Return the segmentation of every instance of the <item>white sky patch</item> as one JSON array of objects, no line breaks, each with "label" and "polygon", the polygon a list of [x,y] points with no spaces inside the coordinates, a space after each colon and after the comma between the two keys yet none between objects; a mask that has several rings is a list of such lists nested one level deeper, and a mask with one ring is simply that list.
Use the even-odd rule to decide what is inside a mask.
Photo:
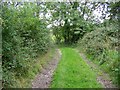
[{"label": "white sky patch", "polygon": [[109,19],[109,17],[107,17],[111,14],[110,13],[106,13],[107,9],[107,5],[104,5],[104,8],[103,5],[101,5],[101,6],[92,12],[92,13],[94,17],[94,19],[97,19],[94,21],[98,21],[99,20],[102,24],[103,20],[104,22],[103,15],[105,15],[105,19]]},{"label": "white sky patch", "polygon": [[102,12],[98,11],[99,10],[95,10],[94,9],[93,14],[95,21],[99,22],[99,20],[102,24],[103,23],[103,19],[99,18],[102,17]]},{"label": "white sky patch", "polygon": [[94,10],[93,13],[94,16],[97,17],[101,17],[102,16],[102,12],[96,11],[98,10]]},{"label": "white sky patch", "polygon": [[84,14],[84,19],[86,20],[88,18],[87,14]]},{"label": "white sky patch", "polygon": [[50,24],[46,26],[48,27],[46,28],[51,28],[52,26],[52,24]]},{"label": "white sky patch", "polygon": [[106,19],[110,19],[109,15],[111,14],[109,12],[106,16]]},{"label": "white sky patch", "polygon": [[61,22],[61,26],[64,26],[65,22],[63,19]]},{"label": "white sky patch", "polygon": [[46,8],[46,6],[42,4],[40,5],[42,8]]},{"label": "white sky patch", "polygon": [[59,23],[56,19],[53,23],[54,26],[59,26],[60,25],[60,21]]},{"label": "white sky patch", "polygon": [[49,13],[48,13],[45,15],[46,19],[50,19],[52,15]]},{"label": "white sky patch", "polygon": [[39,13],[39,16],[42,20],[44,18],[44,14],[43,13]]}]

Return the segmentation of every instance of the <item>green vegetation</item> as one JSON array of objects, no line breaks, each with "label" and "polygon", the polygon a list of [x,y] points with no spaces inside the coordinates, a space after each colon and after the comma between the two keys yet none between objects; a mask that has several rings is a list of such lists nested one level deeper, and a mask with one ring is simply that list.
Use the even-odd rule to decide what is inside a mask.
[{"label": "green vegetation", "polygon": [[[2,58],[2,64],[0,60],[0,63],[0,73],[0,78],[2,78],[3,87],[7,88],[12,87],[31,87],[31,81],[35,76],[42,68],[42,66],[45,66],[49,61],[51,57],[54,53],[55,45],[64,45],[61,48],[62,54],[62,58],[54,75],[53,81],[50,87],[75,87],[73,88],[80,87],[84,87],[93,88],[102,87],[96,80],[96,72],[92,71],[88,65],[81,58],[77,52],[72,48],[64,47],[67,46],[71,46],[77,48],[81,52],[85,54],[88,58],[101,68],[101,70],[109,74],[116,86],[120,86],[120,62],[118,53],[119,47],[119,40],[120,36],[119,31],[120,25],[119,27],[120,17],[120,1],[112,3],[112,2],[70,2],[49,2],[51,3],[45,2],[15,2],[11,1],[3,2],[3,0],[0,3],[1,8],[0,13],[0,34],[2,34],[0,38],[0,59]],[[2,77],[1,76],[2,71]]]},{"label": "green vegetation", "polygon": [[50,87],[53,88],[98,88],[103,87],[97,82],[96,77],[97,77],[95,73],[95,71],[94,73],[86,63],[79,55],[80,54],[76,52],[73,48],[64,47],[62,48],[61,49],[62,53],[62,57],[60,63],[59,63],[57,68],[54,74],[52,82]]},{"label": "green vegetation", "polygon": [[[94,29],[94,25],[90,22],[86,21],[83,17],[84,17],[84,14],[86,14],[86,9],[89,10],[89,8],[84,5],[84,4],[80,6],[79,5],[79,3],[77,2],[71,2],[71,5],[70,3],[66,3],[62,2],[61,3],[57,2],[53,3],[52,2],[48,4],[47,2],[47,7],[51,9],[49,10],[54,10],[54,8],[56,8],[55,10],[57,11],[52,13],[52,14],[54,18],[52,18],[53,20],[49,22],[56,22],[56,24],[58,20],[60,24],[55,26],[51,29],[53,29],[53,34],[56,38],[56,43],[59,44],[63,43],[65,44],[69,44],[76,43],[79,39],[83,37],[84,34],[93,30]],[[82,10],[80,13],[77,8],[78,8],[79,6]],[[87,8],[84,10],[82,9]]]},{"label": "green vegetation", "polygon": [[82,53],[84,52],[88,57],[89,58],[98,65],[99,65],[102,70],[107,73],[109,73],[114,83],[116,83],[116,85],[118,85],[119,73],[119,67],[120,63],[118,59],[119,58],[118,55],[118,49],[117,51],[118,45],[118,34],[119,26],[117,20],[116,23],[111,23],[113,24],[105,27],[100,28],[96,28],[98,29],[93,31],[89,33],[88,33],[84,36],[82,40],[79,41],[78,46],[79,51],[82,51]]},{"label": "green vegetation", "polygon": [[36,61],[34,61],[28,65],[30,65],[30,69],[29,67],[28,72],[26,75],[27,76],[20,77],[13,75],[14,79],[15,81],[16,79],[16,83],[13,83],[15,84],[11,87],[18,88],[18,87],[21,88],[31,88],[32,85],[31,84],[32,81],[36,76],[42,69],[43,68],[46,66],[47,66],[48,62],[50,62],[50,60],[52,60],[54,56],[55,52],[55,48],[51,48],[53,49],[49,49],[47,53],[39,56],[36,58]]},{"label": "green vegetation", "polygon": [[28,4],[24,4],[23,7],[18,7],[20,8],[14,7],[14,4],[9,6],[7,5],[9,4],[5,3],[2,6],[2,40],[3,38],[2,47],[2,55],[3,53],[2,59],[3,77],[3,86],[6,87],[19,87],[19,83],[18,85],[17,82],[16,78],[28,77],[31,69],[31,65],[34,66],[33,63],[36,62],[37,62],[37,57],[47,52],[51,44],[50,43],[50,38],[49,32],[46,28],[45,23],[41,20],[40,22],[39,17],[35,16],[34,17],[35,10],[36,12],[39,10],[36,5],[32,4],[33,3]]}]

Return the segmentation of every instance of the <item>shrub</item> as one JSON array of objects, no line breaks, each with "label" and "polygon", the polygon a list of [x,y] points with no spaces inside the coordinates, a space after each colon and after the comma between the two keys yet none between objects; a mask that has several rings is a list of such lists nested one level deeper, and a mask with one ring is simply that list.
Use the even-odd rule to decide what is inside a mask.
[{"label": "shrub", "polygon": [[36,5],[31,3],[20,6],[10,5],[6,3],[3,3],[2,8],[2,21],[3,19],[2,28],[2,58],[3,76],[3,83],[4,87],[12,87],[14,84],[18,85],[15,83],[15,78],[13,77],[17,76],[18,77],[27,75],[28,71],[30,67],[30,63],[34,63],[33,62],[38,55],[43,53],[47,51],[50,45],[49,32],[46,28],[46,24],[36,16],[34,14],[37,9],[37,7]]},{"label": "shrub", "polygon": [[83,51],[85,53],[90,56],[92,60],[96,60],[96,62],[98,62],[100,66],[104,71],[109,73],[116,81],[117,84],[118,82],[117,83],[118,79],[118,75],[120,70],[119,68],[118,53],[118,43],[119,45],[118,39],[119,35],[118,34],[119,26],[117,20],[116,23],[111,23],[111,25],[104,27],[106,26],[99,28],[95,29],[97,30],[91,31],[92,32],[85,34],[81,41],[80,39],[78,44],[79,50]]}]

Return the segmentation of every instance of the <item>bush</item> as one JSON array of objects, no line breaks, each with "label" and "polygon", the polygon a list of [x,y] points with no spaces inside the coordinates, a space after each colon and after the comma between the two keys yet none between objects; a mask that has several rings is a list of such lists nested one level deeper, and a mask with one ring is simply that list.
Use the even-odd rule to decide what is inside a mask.
[{"label": "bush", "polygon": [[21,77],[19,76],[24,76],[27,74],[30,67],[30,63],[34,63],[33,62],[38,55],[43,53],[47,51],[50,45],[49,32],[46,28],[46,24],[41,20],[34,14],[38,7],[34,4],[30,3],[31,4],[27,4],[20,6],[10,5],[6,3],[3,3],[2,10],[2,21],[3,19],[2,26],[2,58],[3,76],[3,83],[4,87],[11,87],[15,84],[15,80],[14,76]]},{"label": "bush", "polygon": [[118,34],[119,26],[117,20],[116,23],[111,23],[111,25],[105,27],[97,28],[96,30],[92,31],[91,32],[86,34],[82,39],[81,41],[80,39],[78,44],[79,50],[83,51],[85,53],[90,56],[92,60],[95,60],[95,62],[98,62],[101,68],[106,72],[110,74],[114,81],[115,78],[115,81],[118,85],[118,76],[120,69],[119,69],[118,52],[118,44],[119,44],[118,40],[119,36]]}]

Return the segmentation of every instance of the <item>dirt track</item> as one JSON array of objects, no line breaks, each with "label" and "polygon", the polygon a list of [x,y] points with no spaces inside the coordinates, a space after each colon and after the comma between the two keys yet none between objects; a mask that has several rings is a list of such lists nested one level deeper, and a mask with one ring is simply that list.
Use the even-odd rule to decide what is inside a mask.
[{"label": "dirt track", "polygon": [[42,70],[36,77],[33,81],[32,84],[32,88],[48,88],[52,79],[53,74],[61,57],[61,55],[62,55],[60,50],[58,49],[57,49],[53,59],[48,63],[47,67],[43,68]]},{"label": "dirt track", "polygon": [[[110,80],[109,75],[101,71],[102,72],[100,76],[98,73],[100,72],[98,70],[97,77],[97,81],[102,84],[104,88],[118,88],[116,86],[112,84],[112,80]],[[86,58],[86,56],[82,53],[80,53],[80,56],[84,59],[82,60],[86,60],[85,61],[91,68],[91,69],[95,70],[97,67],[97,65],[96,65]]]}]

